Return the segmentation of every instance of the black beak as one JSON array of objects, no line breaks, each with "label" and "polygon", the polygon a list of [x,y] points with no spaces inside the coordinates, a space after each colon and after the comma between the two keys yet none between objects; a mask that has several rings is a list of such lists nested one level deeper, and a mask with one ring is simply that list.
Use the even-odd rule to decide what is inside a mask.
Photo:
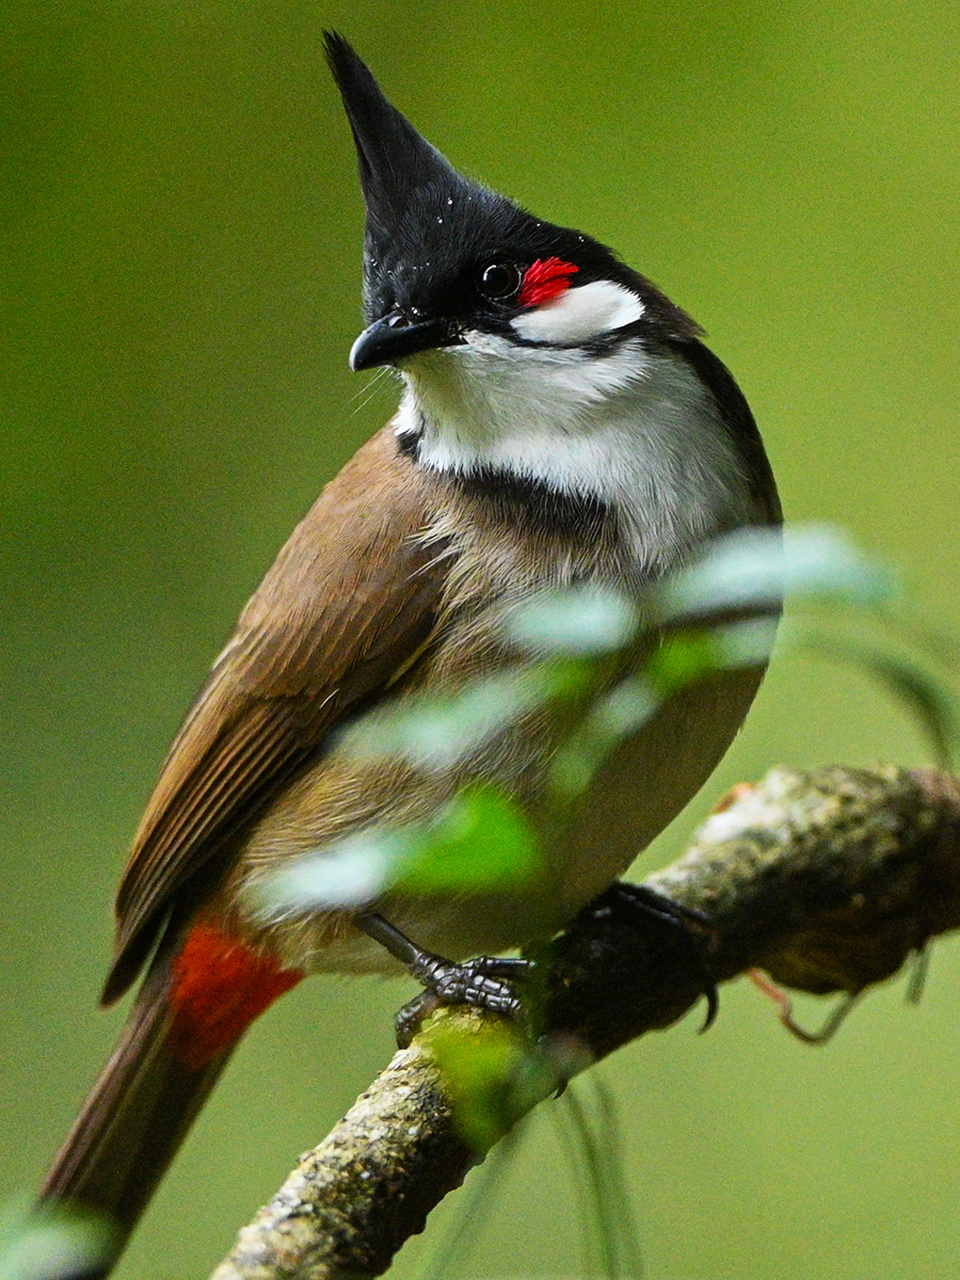
[{"label": "black beak", "polygon": [[462,344],[463,339],[450,322],[430,319],[414,321],[402,311],[394,310],[367,327],[354,342],[349,358],[351,369],[357,371],[395,363],[406,357],[431,349]]}]

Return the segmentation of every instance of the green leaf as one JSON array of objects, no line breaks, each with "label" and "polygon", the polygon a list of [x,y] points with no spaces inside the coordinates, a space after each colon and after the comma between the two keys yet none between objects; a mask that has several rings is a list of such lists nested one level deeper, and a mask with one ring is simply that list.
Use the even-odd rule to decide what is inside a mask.
[{"label": "green leaf", "polygon": [[70,1280],[79,1275],[92,1274],[108,1261],[113,1251],[113,1230],[104,1218],[82,1208],[53,1203],[39,1204],[24,1197],[7,1203],[0,1215],[0,1280]]},{"label": "green leaf", "polygon": [[778,619],[769,617],[747,619],[711,629],[719,669],[730,669],[760,665],[769,661],[777,641],[778,629]]},{"label": "green leaf", "polygon": [[486,1151],[506,1133],[518,1115],[514,1090],[527,1056],[515,1029],[487,1022],[480,1034],[469,1034],[442,1021],[428,1029],[421,1038],[443,1074],[455,1124],[461,1137],[471,1149],[481,1153]]},{"label": "green leaf", "polygon": [[537,836],[517,804],[490,785],[477,783],[464,787],[428,822],[400,827],[369,829],[299,857],[270,876],[260,888],[261,912],[266,918],[332,908],[347,909],[364,906],[393,889],[420,896],[466,892],[510,893],[537,881],[544,863]]},{"label": "green leaf", "polygon": [[777,635],[777,620],[763,616],[710,627],[702,627],[669,634],[652,656],[646,670],[647,676],[662,698],[716,671],[761,664],[769,660]]},{"label": "green leaf", "polygon": [[638,1280],[643,1270],[638,1238],[618,1140],[622,1125],[617,1115],[612,1095],[596,1072],[591,1072],[583,1079],[568,1087],[554,1115],[567,1150],[569,1163],[579,1191],[588,1253],[583,1273],[601,1275],[610,1280]]},{"label": "green leaf", "polygon": [[434,1235],[424,1267],[416,1275],[416,1280],[450,1280],[451,1276],[465,1275],[467,1263],[477,1244],[484,1236],[495,1208],[498,1194],[503,1192],[509,1165],[518,1147],[518,1139],[523,1130],[522,1124],[515,1127],[500,1140],[468,1174],[462,1190],[455,1199],[455,1215],[439,1235]]},{"label": "green leaf", "polygon": [[656,710],[662,699],[645,673],[628,677],[595,702],[582,721],[555,753],[550,768],[551,787],[558,799],[571,798],[584,792],[608,754],[620,740],[637,730]]},{"label": "green leaf", "polygon": [[515,607],[505,618],[505,628],[511,637],[534,654],[562,654],[572,656],[602,655],[622,648],[634,638],[640,623],[640,614],[635,602],[619,592],[594,584],[583,584],[564,591],[546,592]]},{"label": "green leaf", "polygon": [[543,858],[536,836],[518,805],[491,785],[473,784],[461,790],[442,811],[435,823],[422,828],[394,869],[390,887],[425,896],[436,893],[512,891],[535,881],[543,868]]},{"label": "green leaf", "polygon": [[670,694],[715,671],[762,664],[769,659],[777,633],[777,619],[758,618],[712,627],[694,628],[667,636],[653,653],[642,672],[620,681],[611,691],[596,699],[580,722],[556,751],[550,767],[550,786],[559,800],[583,794],[606,758],[621,740],[639,730]]},{"label": "green leaf", "polygon": [[662,696],[684,686],[717,669],[718,663],[717,655],[709,629],[705,628],[669,635],[652,655],[646,669],[647,676]]},{"label": "green leaf", "polygon": [[389,885],[394,869],[407,853],[409,837],[403,829],[372,828],[330,844],[319,850],[298,856],[264,878],[263,882],[251,891],[258,899],[257,913],[266,921],[326,909],[350,909],[368,905],[383,893]]},{"label": "green leaf", "polygon": [[960,756],[960,729],[955,701],[950,692],[932,675],[915,662],[899,655],[887,654],[866,640],[843,639],[796,627],[795,631],[801,642],[814,651],[849,662],[864,669],[900,701],[917,720],[931,747],[932,753],[941,767],[951,770]]},{"label": "green leaf", "polygon": [[774,608],[784,595],[821,599],[855,605],[877,605],[891,599],[895,584],[889,569],[856,548],[843,531],[824,525],[812,524],[782,529],[746,529],[713,541],[701,559],[667,579],[654,594],[660,618],[669,621],[692,615],[749,608]]},{"label": "green leaf", "polygon": [[565,697],[581,687],[585,672],[590,673],[583,663],[564,662],[530,663],[475,682],[446,697],[411,696],[364,717],[340,735],[341,746],[360,758],[394,758],[424,769],[442,771],[469,757],[524,716],[553,699]]}]

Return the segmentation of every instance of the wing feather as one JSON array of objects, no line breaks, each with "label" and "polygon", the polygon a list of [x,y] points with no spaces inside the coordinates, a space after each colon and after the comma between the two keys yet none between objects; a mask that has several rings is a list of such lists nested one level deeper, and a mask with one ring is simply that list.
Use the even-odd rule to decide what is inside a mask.
[{"label": "wing feather", "polygon": [[242,614],[235,635],[222,654],[173,743],[139,827],[117,897],[117,950],[104,992],[105,1003],[115,999],[132,983],[162,924],[181,894],[202,882],[200,873],[213,871],[212,861],[304,762],[315,755],[328,731],[345,715],[386,686],[422,646],[435,625],[446,568],[445,558],[423,533],[431,522],[435,483],[400,454],[389,426],[368,443],[327,487],[284,548]]}]

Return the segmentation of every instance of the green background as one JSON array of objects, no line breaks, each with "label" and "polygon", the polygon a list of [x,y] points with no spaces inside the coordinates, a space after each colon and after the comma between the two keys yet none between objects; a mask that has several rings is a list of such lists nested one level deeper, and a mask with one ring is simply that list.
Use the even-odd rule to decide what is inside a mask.
[{"label": "green background", "polygon": [[[748,395],[767,440],[790,518],[836,520],[902,570],[923,612],[957,634],[960,278],[960,5],[954,0],[588,4],[218,2],[207,0],[6,3],[0,16],[3,308],[0,342],[0,716],[4,757],[0,766],[0,1194],[35,1184],[107,1051],[122,1013],[95,1009],[110,944],[110,899],[123,852],[168,741],[247,594],[322,483],[392,411],[392,384],[348,373],[345,356],[358,329],[361,210],[349,134],[318,51],[320,26],[339,26],[373,65],[393,98],[454,162],[553,220],[583,228],[614,246],[700,320]],[[954,1276],[960,1264],[959,949],[950,941],[937,945],[923,1005],[905,1007],[902,981],[870,996],[828,1049],[808,1051],[779,1030],[770,1007],[743,983],[725,993],[718,1027],[698,1040],[694,1021],[630,1047],[601,1069],[621,1104],[625,1156],[650,1276],[785,1280]],[[391,1052],[391,1012],[411,991],[404,982],[313,980],[278,1005],[248,1038],[153,1206],[120,1271],[125,1280],[202,1276],[301,1150],[322,1135]],[[926,761],[916,728],[857,671],[788,655],[773,671],[750,723],[709,792],[774,763]],[[571,1177],[547,1118],[533,1122],[464,1275],[574,1274],[580,1265]],[[689,814],[657,849],[670,857],[693,820]],[[424,1246],[415,1241],[395,1273],[413,1277]]]}]

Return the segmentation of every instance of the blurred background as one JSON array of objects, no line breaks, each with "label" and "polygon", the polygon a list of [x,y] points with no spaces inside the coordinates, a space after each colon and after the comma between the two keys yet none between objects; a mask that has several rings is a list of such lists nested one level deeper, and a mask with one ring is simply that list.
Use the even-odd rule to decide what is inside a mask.
[{"label": "blurred background", "polygon": [[[0,13],[0,290],[0,594],[0,866],[0,1196],[35,1185],[108,1051],[123,1011],[95,1008],[110,946],[112,893],[124,851],[169,740],[246,597],[322,484],[393,409],[395,389],[349,373],[345,357],[358,330],[362,212],[349,133],[318,50],[322,25],[343,29],[416,125],[458,165],[552,220],[582,228],[611,244],[699,319],[746,392],[766,438],[790,518],[837,521],[901,571],[922,615],[958,635],[960,416],[960,9],[954,0],[639,1],[632,4],[259,0],[33,0]],[[905,1006],[903,979],[870,996],[827,1049],[807,1050],[778,1029],[771,1007],[743,984],[725,991],[718,1026],[698,1040],[695,1021],[636,1044],[600,1068],[621,1106],[624,1156],[650,1276],[805,1280],[955,1276],[960,1255],[959,947],[937,944],[922,1006]],[[155,1280],[204,1275],[303,1148],[321,1137],[392,1051],[391,1013],[411,992],[407,982],[312,980],[276,1006],[245,1042],[125,1257],[121,1277]],[[747,728],[707,792],[634,871],[665,861],[724,787],[776,763],[926,762],[927,748],[911,721],[858,671],[788,654],[775,666]],[[476,1252],[445,1275],[574,1275],[580,1266],[571,1171],[541,1115],[503,1176]],[[397,1277],[416,1277],[428,1244],[417,1240],[395,1265]]]}]

